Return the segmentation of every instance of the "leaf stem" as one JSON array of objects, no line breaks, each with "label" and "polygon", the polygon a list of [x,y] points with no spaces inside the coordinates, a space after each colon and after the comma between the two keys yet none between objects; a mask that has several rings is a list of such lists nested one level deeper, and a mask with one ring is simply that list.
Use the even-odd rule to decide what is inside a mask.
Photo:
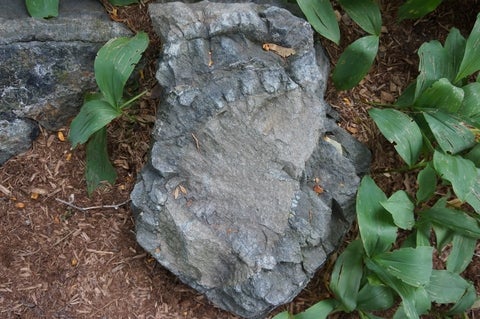
[{"label": "leaf stem", "polygon": [[148,93],[148,90],[146,90],[141,93],[135,96],[121,105],[119,108],[119,109],[123,109],[124,108],[138,99],[147,93]]}]

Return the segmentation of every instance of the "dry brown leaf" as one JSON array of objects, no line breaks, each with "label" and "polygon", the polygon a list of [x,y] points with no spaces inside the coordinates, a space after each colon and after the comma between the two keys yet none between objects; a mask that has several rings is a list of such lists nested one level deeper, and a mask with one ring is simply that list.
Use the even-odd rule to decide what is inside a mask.
[{"label": "dry brown leaf", "polygon": [[62,131],[58,131],[57,134],[58,139],[63,142],[66,140],[64,135]]},{"label": "dry brown leaf", "polygon": [[284,58],[286,58],[290,56],[295,54],[296,52],[294,49],[290,48],[283,47],[272,43],[264,43],[262,47],[263,49],[267,51],[271,51]]}]

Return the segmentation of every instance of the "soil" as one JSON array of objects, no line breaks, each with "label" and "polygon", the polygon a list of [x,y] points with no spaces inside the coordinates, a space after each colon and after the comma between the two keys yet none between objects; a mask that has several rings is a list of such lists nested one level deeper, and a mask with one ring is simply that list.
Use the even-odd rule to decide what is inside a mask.
[{"label": "soil", "polygon": [[[68,126],[56,132],[42,131],[30,150],[9,160],[0,169],[0,318],[149,318],[232,319],[237,317],[216,308],[200,294],[183,284],[140,248],[135,241],[134,225],[129,204],[129,194],[148,153],[150,134],[158,104],[154,77],[156,60],[161,44],[151,31],[150,22],[146,13],[146,0],[142,4],[116,9],[105,3],[106,12],[112,19],[126,23],[134,31],[147,30],[152,40],[144,60],[139,81],[142,88],[151,92],[129,111],[129,115],[114,122],[109,128],[109,141],[110,153],[119,176],[115,185],[106,185],[88,197],[84,180],[85,152],[83,147],[72,150],[67,140]],[[411,194],[415,191],[415,173],[400,173],[386,172],[403,165],[392,146],[383,138],[367,115],[372,102],[385,104],[393,102],[417,74],[418,59],[416,53],[422,42],[438,39],[443,42],[451,26],[457,27],[465,37],[469,34],[479,10],[479,2],[475,0],[445,1],[438,10],[420,20],[397,22],[395,14],[401,1],[381,1],[384,26],[379,54],[369,75],[356,88],[338,93],[330,83],[325,98],[341,114],[339,124],[368,146],[373,153],[372,176],[387,194],[402,188]],[[324,269],[320,270],[305,290],[289,304],[281,307],[271,315],[286,310],[296,313],[320,300],[331,296],[328,289],[329,273],[337,254],[333,254]],[[341,19],[343,41],[340,46],[321,40],[333,66],[346,45],[362,35],[362,31],[338,8]],[[476,290],[480,294],[480,244],[470,265],[463,275],[475,284]],[[353,226],[343,246],[356,236],[358,230]],[[466,314],[471,318],[480,318],[480,312],[477,308]],[[335,314],[330,318],[357,318],[352,314]],[[441,257],[435,259],[435,268],[444,267]],[[384,313],[385,318],[392,314]]]}]

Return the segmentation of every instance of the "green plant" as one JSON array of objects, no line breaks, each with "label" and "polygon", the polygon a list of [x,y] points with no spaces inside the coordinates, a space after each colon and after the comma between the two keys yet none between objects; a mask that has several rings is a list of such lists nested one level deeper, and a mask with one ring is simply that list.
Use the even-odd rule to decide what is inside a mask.
[{"label": "green plant", "polygon": [[[39,18],[50,18],[58,16],[59,0],[25,0],[26,7],[28,12],[32,17]],[[138,0],[109,0],[110,3],[115,6],[124,6],[136,3],[138,3]]]},{"label": "green plant", "polygon": [[[378,51],[382,22],[381,12],[377,1],[373,0],[337,0],[338,4],[342,7],[352,20],[358,24],[367,34],[350,44],[340,56],[332,75],[332,79],[336,88],[340,90],[345,90],[356,86],[369,71]],[[335,12],[331,4],[330,0],[296,0],[299,6],[309,22],[318,33],[337,44],[340,42],[340,31]],[[399,8],[398,15],[399,19],[419,18],[432,11],[443,1],[441,0],[408,0]]]},{"label": "green plant", "polygon": [[57,17],[58,15],[59,0],[25,0],[26,7],[28,12],[32,17],[39,18],[48,18]]},{"label": "green plant", "polygon": [[123,97],[124,88],[127,81],[148,45],[149,40],[147,33],[140,32],[132,38],[122,37],[110,40],[98,51],[94,64],[95,78],[100,92],[88,96],[79,113],[71,123],[69,138],[74,149],[79,144],[86,143],[86,172],[87,188],[89,195],[99,186],[102,181],[114,182],[116,178],[116,172],[108,158],[106,134],[106,126],[113,120],[121,116],[126,108],[147,92],[143,92],[126,101]]},{"label": "green plant", "polygon": [[[334,264],[329,287],[335,298],[321,301],[304,312],[294,316],[285,311],[273,319],[313,319],[326,318],[328,314],[338,311],[350,312],[357,311],[362,318],[379,318],[370,312],[391,308],[398,296],[401,302],[393,318],[417,318],[430,310],[432,302],[452,305],[443,315],[448,316],[463,313],[471,307],[478,298],[474,286],[460,276],[472,259],[480,232],[480,76],[471,81],[473,75],[480,70],[480,13],[469,37],[465,39],[456,28],[451,30],[443,46],[437,41],[425,42],[418,51],[420,57],[419,74],[393,107],[385,108],[372,108],[369,113],[385,137],[394,144],[398,153],[407,165],[406,170],[418,171],[417,181],[418,188],[413,199],[404,190],[399,190],[388,198],[369,176],[363,178],[357,196],[357,215],[359,230],[359,238],[350,243]],[[432,255],[435,249],[440,253],[446,246],[450,247],[445,270],[432,269]],[[393,248],[399,228],[409,235],[397,250]],[[431,234],[435,234],[435,246],[430,242]]]}]

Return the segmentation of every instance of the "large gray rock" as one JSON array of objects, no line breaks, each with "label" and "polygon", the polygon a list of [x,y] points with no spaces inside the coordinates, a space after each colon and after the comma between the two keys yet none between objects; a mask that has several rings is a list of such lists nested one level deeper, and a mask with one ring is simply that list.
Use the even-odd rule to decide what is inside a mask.
[{"label": "large gray rock", "polygon": [[[358,174],[368,168],[369,156],[365,149],[327,118],[328,105],[322,100],[329,68],[321,48],[315,49],[312,29],[308,23],[279,8],[252,4],[223,4],[203,2],[189,5],[181,3],[151,4],[149,10],[155,29],[164,42],[157,77],[165,96],[159,107],[150,157],[131,195],[136,221],[137,240],[149,253],[186,283],[203,293],[217,306],[247,318],[261,318],[275,307],[291,300],[303,289],[315,272],[338,245],[354,217],[354,199],[359,180]],[[262,49],[263,43],[273,43],[295,49],[296,53],[286,58]]]},{"label": "large gray rock", "polygon": [[[31,126],[33,120],[49,130],[55,130],[65,125],[78,111],[83,102],[84,93],[95,89],[93,66],[96,53],[105,42],[114,37],[130,35],[130,31],[122,24],[111,21],[99,1],[95,0],[76,1],[72,0],[61,0],[58,18],[48,20],[31,18],[26,11],[24,1],[1,1],[0,6],[0,121],[7,122],[24,123],[24,125],[0,125],[0,132],[0,165],[8,157],[29,147],[31,141],[30,137],[35,137],[35,130],[25,131],[26,125]],[[7,136],[13,136],[16,140],[7,139]],[[12,149],[17,152],[11,153]]]}]

